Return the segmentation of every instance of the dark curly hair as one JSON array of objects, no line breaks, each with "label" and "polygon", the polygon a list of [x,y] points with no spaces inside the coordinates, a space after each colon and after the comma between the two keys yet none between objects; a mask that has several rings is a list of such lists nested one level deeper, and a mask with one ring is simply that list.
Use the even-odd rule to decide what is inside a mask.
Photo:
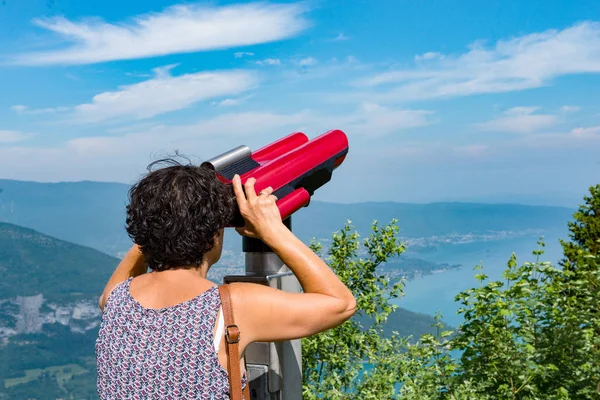
[{"label": "dark curly hair", "polygon": [[[231,220],[234,211],[235,199],[231,185],[225,184],[218,179],[213,169],[191,165],[183,165],[171,159],[155,161],[147,168],[150,172],[129,190],[129,204],[126,209],[126,230],[130,237],[140,248],[149,267],[155,271],[162,271],[174,268],[190,268],[201,264],[205,254],[213,248],[215,235]],[[152,171],[152,167],[165,162],[172,165]]]}]

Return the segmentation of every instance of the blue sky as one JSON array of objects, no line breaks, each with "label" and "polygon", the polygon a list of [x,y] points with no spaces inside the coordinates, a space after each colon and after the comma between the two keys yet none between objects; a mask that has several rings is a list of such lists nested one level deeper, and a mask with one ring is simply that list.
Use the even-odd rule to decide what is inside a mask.
[{"label": "blue sky", "polygon": [[350,154],[331,182],[315,194],[319,200],[345,202],[368,201],[491,201],[576,205],[600,174],[600,6],[597,1],[398,1],[216,2],[29,0],[5,0],[0,10],[0,178],[45,181],[101,180],[131,183],[141,175],[150,161],[178,150],[197,163],[243,143],[255,149],[292,132],[302,131],[312,138],[331,129],[343,129],[350,139]]}]

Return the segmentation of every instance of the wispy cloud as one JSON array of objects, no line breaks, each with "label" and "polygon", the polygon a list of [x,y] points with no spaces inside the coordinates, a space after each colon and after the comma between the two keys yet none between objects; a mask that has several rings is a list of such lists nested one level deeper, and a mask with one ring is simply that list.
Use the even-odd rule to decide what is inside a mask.
[{"label": "wispy cloud", "polygon": [[236,52],[235,54],[234,52],[234,57],[237,58],[242,58],[247,56],[250,57],[254,56],[254,53],[250,52]]},{"label": "wispy cloud", "polygon": [[[160,149],[167,151],[181,147],[202,157],[210,157],[212,151],[219,151],[217,147],[224,146],[239,140],[247,141],[251,138],[268,135],[276,131],[293,131],[304,125],[308,115],[307,111],[290,114],[280,114],[265,112],[224,113],[211,118],[205,119],[193,124],[183,125],[158,125],[152,128],[147,128],[142,131],[134,131],[121,136],[106,136],[84,137],[70,140],[66,144],[66,148],[79,156],[94,157],[110,157],[125,148],[134,146],[136,152],[151,152]],[[194,151],[194,149],[202,148],[201,152]],[[229,132],[225,137],[222,132]]]},{"label": "wispy cloud", "polygon": [[339,33],[337,36],[332,39],[330,40],[334,42],[341,41],[345,41],[351,39],[342,32],[343,33]]},{"label": "wispy cloud", "polygon": [[415,57],[415,61],[419,62],[424,61],[444,58],[444,57],[441,53],[437,52],[427,52],[425,53],[420,55],[416,55]]},{"label": "wispy cloud", "polygon": [[[222,113],[210,118],[204,119],[194,124],[165,126],[161,125],[139,131],[130,132],[122,136],[105,136],[78,138],[69,141],[68,146],[71,150],[95,152],[105,150],[109,155],[117,147],[138,141],[142,141],[152,148],[163,147],[179,142],[185,147],[194,148],[194,142],[199,140],[205,142],[217,137],[221,141],[247,140],[252,138],[268,136],[276,131],[278,136],[285,132],[303,130],[315,132],[325,131],[341,125],[349,135],[376,137],[399,132],[406,129],[429,125],[435,122],[430,117],[432,112],[424,110],[394,110],[374,104],[364,104],[351,114],[332,115],[320,113],[310,110],[304,110],[293,113],[280,113],[255,111]],[[222,135],[223,131],[228,132],[227,138]]]},{"label": "wispy cloud", "polygon": [[281,114],[266,112],[225,113],[187,125],[168,125],[138,126],[130,131],[121,130],[120,134],[114,131],[110,135],[83,137],[69,140],[51,147],[27,147],[18,145],[0,146],[0,169],[6,178],[14,179],[53,180],[105,180],[125,182],[138,178],[138,173],[145,173],[145,166],[150,162],[179,150],[195,162],[199,162],[241,144],[245,144],[253,148],[257,148],[288,133],[299,130],[306,126],[306,121],[310,119],[310,112],[303,111],[297,113]]},{"label": "wispy cloud", "polygon": [[558,120],[556,116],[548,114],[534,114],[540,107],[515,107],[505,111],[502,116],[484,123],[475,124],[475,127],[483,131],[511,132],[520,133],[528,133],[537,131],[541,129],[548,128],[557,124]]},{"label": "wispy cloud", "polygon": [[304,67],[307,66],[311,66],[317,64],[318,61],[315,58],[311,57],[307,57],[299,60],[298,63],[299,65]]},{"label": "wispy cloud", "polygon": [[[417,65],[413,68],[403,68],[381,73],[359,80],[356,85],[365,88],[385,87],[383,91],[376,94],[373,98],[405,101],[516,91],[540,87],[546,85],[556,77],[572,74],[600,72],[600,22],[583,22],[562,30],[549,30],[497,42],[493,47],[487,48],[481,43],[477,42],[471,45],[469,51],[461,55],[441,54],[433,51],[417,57]],[[360,94],[364,99],[364,92]]]},{"label": "wispy cloud", "polygon": [[386,107],[373,103],[363,103],[360,107],[349,115],[343,118],[339,118],[337,123],[354,134],[375,137],[379,137],[401,132],[403,130],[430,125],[437,122],[431,118],[434,112],[427,110],[415,110],[395,109]]},{"label": "wispy cloud", "polygon": [[[69,122],[80,123],[100,122],[110,120],[143,119],[185,108],[204,100],[242,93],[254,87],[257,83],[257,79],[254,73],[247,71],[229,70],[231,71],[204,72],[172,76],[169,71],[176,66],[172,65],[153,70],[155,74],[154,78],[135,84],[120,87],[118,91],[104,92],[93,97],[90,103],[81,104],[69,109]],[[28,110],[19,105],[20,112],[39,112],[43,110]]]},{"label": "wispy cloud", "polygon": [[241,144],[256,148],[295,131],[302,131],[313,137],[330,129],[341,128],[352,138],[360,136],[367,139],[400,132],[404,129],[432,124],[431,112],[423,110],[396,110],[373,104],[364,104],[353,112],[335,114],[306,110],[290,113],[281,113],[262,111],[236,112],[223,113],[187,125],[145,125],[124,129],[112,130],[106,135],[74,138],[52,148],[16,146],[0,147],[0,170],[10,165],[23,165],[22,160],[27,159],[27,166],[10,175],[18,179],[32,179],[69,180],[92,179],[126,181],[137,177],[147,163],[179,149],[186,155],[193,157],[192,161],[199,162]]},{"label": "wispy cloud", "polygon": [[21,113],[27,110],[27,107],[23,105],[15,105],[10,108],[10,109],[18,113]]},{"label": "wispy cloud", "polygon": [[238,106],[246,102],[251,96],[243,96],[245,97],[237,98],[228,98],[223,100],[219,102],[215,102],[211,103],[213,106],[226,107]]},{"label": "wispy cloud", "polygon": [[585,139],[600,140],[600,126],[596,126],[592,127],[581,128],[581,127],[573,129],[568,136],[578,139]]},{"label": "wispy cloud", "polygon": [[28,138],[29,136],[23,133],[18,131],[8,130],[0,130],[0,144],[14,143],[22,141]]},{"label": "wispy cloud", "polygon": [[255,63],[259,65],[281,65],[281,63],[280,59],[268,58],[268,59],[256,61]]},{"label": "wispy cloud", "polygon": [[72,21],[62,17],[33,20],[36,25],[58,36],[58,43],[68,42],[69,46],[15,56],[11,62],[24,65],[73,64],[88,64],[116,60],[136,59],[173,54],[213,50],[271,42],[295,36],[307,28],[310,24],[304,17],[307,8],[300,4],[273,4],[259,2],[247,4],[240,4],[218,7],[182,4],[170,7],[161,12],[135,16],[131,21],[115,23],[94,20]]},{"label": "wispy cloud", "polygon": [[561,111],[567,113],[576,112],[580,110],[580,107],[578,106],[574,106],[566,105],[562,107],[561,106]]},{"label": "wispy cloud", "polygon": [[54,107],[39,109],[31,109],[24,105],[14,105],[10,109],[20,115],[31,115],[48,114],[55,113],[63,111],[67,111],[71,109],[68,107]]},{"label": "wispy cloud", "polygon": [[596,148],[600,151],[600,126],[593,126],[589,127],[580,127],[574,128],[565,133],[538,133],[521,137],[514,142],[519,146],[525,146],[537,149],[544,148],[564,149],[571,148],[583,149],[590,150]]},{"label": "wispy cloud", "polygon": [[122,87],[119,91],[102,93],[94,96],[91,103],[75,106],[75,117],[76,121],[92,122],[124,117],[136,119],[142,119],[185,108],[200,101],[212,98],[240,93],[248,90],[256,85],[257,81],[252,73],[245,71],[204,72],[191,74],[186,74],[174,77],[169,74],[169,67],[155,70],[156,74],[155,78],[136,84]]}]

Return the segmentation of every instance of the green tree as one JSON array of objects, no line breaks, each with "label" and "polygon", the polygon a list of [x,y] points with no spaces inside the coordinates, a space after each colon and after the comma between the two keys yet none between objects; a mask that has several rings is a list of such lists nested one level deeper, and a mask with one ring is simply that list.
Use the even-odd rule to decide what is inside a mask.
[{"label": "green tree", "polygon": [[[360,246],[359,235],[348,225],[335,235],[328,251],[329,264],[356,296],[359,316],[334,329],[303,340],[304,398],[351,399],[465,400],[518,399],[523,400],[600,399],[600,297],[598,261],[600,186],[595,186],[569,224],[572,242],[563,242],[566,267],[542,261],[544,241],[539,242],[540,248],[533,252],[536,261],[519,264],[514,254],[510,257],[502,281],[490,281],[481,266],[475,266],[478,286],[459,293],[455,300],[463,305],[459,312],[465,319],[456,333],[444,330],[440,315],[436,317],[437,334],[422,335],[416,342],[395,334],[385,337],[383,331],[387,318],[395,309],[389,301],[402,295],[402,281],[390,287],[388,280],[377,273],[377,266],[402,253],[405,247],[395,238],[398,231],[394,221],[382,229],[374,222],[371,235]],[[319,253],[323,247],[314,243],[313,249]],[[363,325],[365,314],[373,323]]]},{"label": "green tree", "polygon": [[[585,204],[580,206],[578,211],[574,215],[574,221],[569,221],[570,241],[561,241],[565,258],[560,263],[566,268],[572,268],[584,258],[591,260],[590,256],[596,256],[600,255],[600,184],[589,188],[590,195],[584,197]],[[590,264],[589,262],[583,262],[584,266]]]},{"label": "green tree", "polygon": [[[391,257],[398,256],[404,251],[405,247],[396,237],[397,228],[394,220],[389,226],[379,227],[376,221],[372,226],[372,234],[360,244],[358,232],[352,232],[350,221],[343,229],[333,235],[331,246],[328,250],[328,264],[355,295],[358,311],[355,317],[338,327],[303,340],[303,399],[325,398],[330,399],[344,399],[360,395],[363,399],[376,399],[393,395],[397,360],[394,354],[400,343],[396,335],[386,339],[383,334],[382,325],[395,307],[388,302],[402,295],[402,281],[390,286],[388,279],[377,273],[377,267]],[[320,255],[323,247],[320,243],[312,243],[311,248]],[[358,319],[366,315],[371,323],[365,327]],[[365,259],[359,257],[359,253],[364,254]],[[375,366],[369,372],[369,366]]]},{"label": "green tree", "polygon": [[480,393],[500,399],[600,399],[600,314],[597,307],[600,303],[598,250],[600,237],[600,186],[590,188],[591,197],[585,197],[585,202],[574,215],[574,221],[569,223],[572,242],[562,242],[565,257],[558,267],[540,260],[544,243],[540,242],[541,249],[535,251],[536,261],[518,266],[514,253],[503,276],[505,280],[487,282],[487,276],[481,272],[476,277],[481,281],[481,286],[460,293],[456,299],[465,306],[459,311],[465,317],[459,333],[452,341],[451,346],[462,353],[456,379],[466,379],[477,383]]},{"label": "green tree", "polygon": [[[369,400],[392,399],[440,399],[450,392],[454,399],[468,399],[467,393],[476,394],[468,382],[450,387],[448,383],[456,369],[456,361],[450,356],[449,337],[453,332],[443,330],[440,316],[436,316],[437,335],[425,334],[414,344],[410,337],[400,337],[396,331],[384,336],[383,330],[390,314],[398,308],[389,301],[402,297],[403,280],[391,285],[390,280],[378,272],[377,267],[403,252],[406,248],[397,238],[398,228],[395,219],[389,224],[380,228],[376,221],[372,224],[370,236],[361,242],[359,234],[354,232],[350,222],[340,231],[334,234],[331,246],[327,251],[329,265],[352,291],[357,301],[357,315],[340,326],[303,340],[303,399],[359,399]],[[311,248],[319,254],[323,251],[321,243],[313,243]]]}]

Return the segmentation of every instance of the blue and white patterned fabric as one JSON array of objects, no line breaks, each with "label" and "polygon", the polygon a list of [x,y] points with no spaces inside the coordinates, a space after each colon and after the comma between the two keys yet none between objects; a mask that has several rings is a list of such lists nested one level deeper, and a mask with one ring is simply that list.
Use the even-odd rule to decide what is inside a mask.
[{"label": "blue and white patterned fabric", "polygon": [[[221,304],[218,287],[213,287],[191,300],[164,309],[149,309],[144,307],[131,296],[129,289],[131,278],[115,288],[106,302],[96,346],[98,396],[103,399],[203,399],[226,400],[230,395],[227,371],[220,364],[213,343],[216,318]],[[246,375],[243,373],[242,386],[246,386]]]}]

